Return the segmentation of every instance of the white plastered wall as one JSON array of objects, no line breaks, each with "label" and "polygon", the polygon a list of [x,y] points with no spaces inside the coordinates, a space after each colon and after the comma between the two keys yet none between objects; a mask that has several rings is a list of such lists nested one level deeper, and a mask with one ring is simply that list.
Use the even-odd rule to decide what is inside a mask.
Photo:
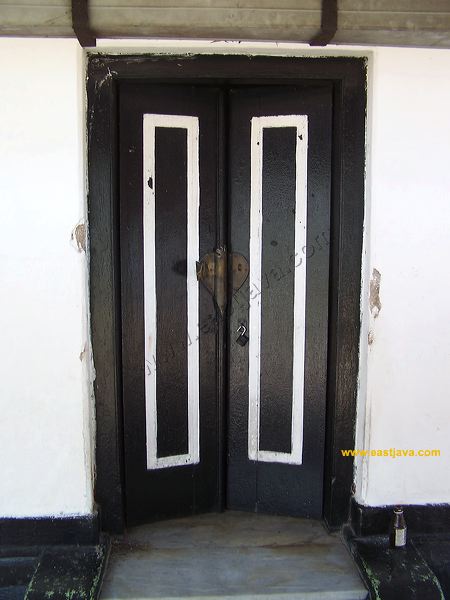
[{"label": "white plastered wall", "polygon": [[[364,256],[360,384],[357,446],[371,450],[388,449],[440,450],[440,457],[370,458],[357,462],[357,499],[367,505],[443,503],[450,502],[450,402],[450,336],[448,267],[450,254],[450,50],[386,49],[375,50],[370,79],[366,223]],[[375,268],[380,274],[380,309],[374,296],[369,302],[370,284]]]},{"label": "white plastered wall", "polygon": [[[71,237],[74,226],[85,218],[85,158],[84,57],[75,40],[0,39],[1,94],[0,99],[0,188],[3,226],[0,247],[2,359],[0,363],[1,388],[0,453],[0,516],[20,516],[86,514],[92,510],[94,428],[91,389],[92,370],[88,332],[87,257]],[[441,458],[372,459],[356,461],[356,500],[366,504],[450,502],[450,448],[449,435],[450,406],[447,397],[450,386],[450,321],[447,317],[446,266],[450,257],[450,151],[450,50],[333,47],[312,51],[306,45],[191,42],[99,41],[99,51],[214,52],[315,56],[344,54],[369,56],[365,247],[363,259],[362,335],[356,445],[360,448],[440,448]],[[375,267],[381,274],[380,300],[382,306],[377,319],[369,312],[369,280]]]},{"label": "white plastered wall", "polygon": [[[92,512],[92,403],[90,397],[91,370],[87,318],[87,255],[72,236],[73,229],[86,218],[84,165],[85,141],[83,53],[75,40],[0,39],[0,183],[1,217],[0,253],[1,410],[0,427],[0,517],[11,517],[86,514]],[[82,231],[79,227],[78,238],[81,244]]]}]

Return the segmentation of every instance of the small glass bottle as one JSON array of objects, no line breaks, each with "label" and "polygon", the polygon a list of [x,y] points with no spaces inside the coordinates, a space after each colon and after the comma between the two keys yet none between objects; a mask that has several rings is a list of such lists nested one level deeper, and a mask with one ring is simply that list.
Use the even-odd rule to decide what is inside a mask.
[{"label": "small glass bottle", "polygon": [[390,546],[393,548],[400,548],[406,546],[407,533],[407,529],[404,516],[402,507],[395,507],[391,524],[390,535]]}]

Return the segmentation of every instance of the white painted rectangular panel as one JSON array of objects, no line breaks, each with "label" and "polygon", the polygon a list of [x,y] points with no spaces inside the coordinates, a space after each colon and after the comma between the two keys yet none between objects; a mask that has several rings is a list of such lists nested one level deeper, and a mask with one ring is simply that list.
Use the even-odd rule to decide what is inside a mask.
[{"label": "white painted rectangular panel", "polygon": [[248,385],[249,397],[248,446],[249,460],[295,464],[302,464],[305,336],[306,274],[305,266],[294,269],[294,282],[293,383],[291,437],[291,453],[260,450],[260,388],[261,366],[261,293],[252,295],[252,291],[262,290],[262,254],[263,214],[262,210],[263,152],[263,128],[295,127],[297,131],[296,142],[295,236],[295,256],[300,256],[306,244],[307,214],[307,171],[308,119],[307,115],[283,115],[281,116],[253,117],[251,123],[251,194],[250,217],[250,272],[249,276],[250,292],[249,325],[249,381]]},{"label": "white painted rectangular panel", "polygon": [[[156,391],[157,368],[146,369],[145,382],[147,465],[147,469],[157,469],[198,463],[200,459],[199,452],[199,358],[198,317],[199,305],[196,263],[199,259],[199,124],[198,117],[173,115],[145,114],[143,121],[143,194],[144,270],[144,319],[145,341],[145,364],[157,365],[157,312],[156,289],[155,206],[156,180],[159,174],[155,172],[155,127],[187,129],[187,322],[186,340],[187,350],[188,386],[188,453],[157,458],[158,423]],[[151,187],[147,184],[151,177],[154,183]]]}]

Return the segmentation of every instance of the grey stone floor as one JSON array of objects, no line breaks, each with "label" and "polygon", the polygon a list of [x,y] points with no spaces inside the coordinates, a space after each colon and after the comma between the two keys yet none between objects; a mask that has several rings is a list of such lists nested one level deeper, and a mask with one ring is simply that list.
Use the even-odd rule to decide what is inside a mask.
[{"label": "grey stone floor", "polygon": [[346,549],[338,536],[327,534],[320,522],[286,517],[277,517],[234,512],[225,512],[156,523],[132,529],[124,536],[114,541],[101,595],[101,600],[126,599],[171,599],[180,598],[223,599],[294,600],[366,600],[367,592]]}]

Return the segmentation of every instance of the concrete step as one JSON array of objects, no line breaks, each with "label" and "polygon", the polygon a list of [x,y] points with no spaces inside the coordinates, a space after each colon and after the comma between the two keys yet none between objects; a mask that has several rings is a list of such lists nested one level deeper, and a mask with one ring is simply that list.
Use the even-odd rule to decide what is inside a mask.
[{"label": "concrete step", "polygon": [[228,512],[214,515],[207,515],[152,524],[130,530],[127,535],[114,541],[101,595],[102,600],[140,599],[244,600],[366,600],[367,592],[346,549],[338,536],[328,534],[320,522],[293,518]]},{"label": "concrete step", "polygon": [[24,600],[25,594],[26,594],[27,586],[25,585],[18,585],[16,586],[0,587],[0,600]]},{"label": "concrete step", "polygon": [[[38,556],[2,556],[0,559],[0,589],[5,589],[17,586],[27,585],[35,571],[38,560]],[[0,600],[2,597],[0,594]]]},{"label": "concrete step", "polygon": [[51,546],[27,548],[23,547],[0,547],[0,600],[94,600],[98,597],[107,554],[109,550],[109,539],[102,536],[98,546]]}]

